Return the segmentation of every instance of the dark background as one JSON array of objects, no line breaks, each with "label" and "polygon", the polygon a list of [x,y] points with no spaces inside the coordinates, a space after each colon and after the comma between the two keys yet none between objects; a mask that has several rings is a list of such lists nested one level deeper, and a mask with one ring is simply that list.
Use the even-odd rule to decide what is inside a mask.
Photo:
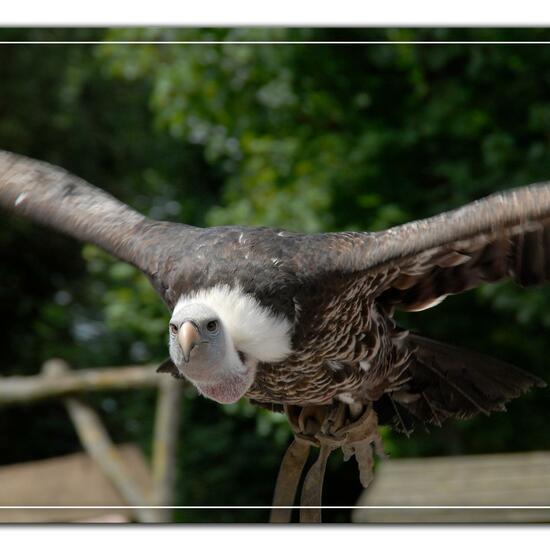
[{"label": "dark background", "polygon": [[[302,231],[376,230],[455,207],[494,191],[550,178],[550,46],[522,45],[74,45],[25,45],[0,45],[0,147],[61,165],[153,217],[200,225],[232,224],[271,225]],[[1,375],[34,375],[46,359],[60,355],[76,368],[148,363],[165,359],[168,313],[140,273],[94,248],[2,213],[0,220]],[[246,402],[223,407],[188,393],[183,403],[177,500],[182,505],[269,505],[280,458],[290,438],[284,417],[256,409]],[[546,289],[525,290],[506,283],[450,298],[436,309],[400,317],[402,323],[429,336],[505,359],[549,381],[550,292]],[[507,412],[429,430],[418,428],[410,438],[384,431],[386,450],[394,457],[503,452],[550,449],[548,390],[542,388],[510,404]],[[549,40],[544,30],[448,30],[122,29],[43,30],[0,29],[0,40]],[[60,403],[4,408],[0,415],[0,464],[11,464],[78,451],[80,445]],[[145,391],[91,397],[116,442],[135,441],[149,454],[155,395]],[[336,453],[329,464],[324,504],[353,505],[360,491],[355,463],[344,463]],[[266,510],[178,511],[179,521],[266,521]],[[325,512],[326,520],[348,521],[347,511]]]}]

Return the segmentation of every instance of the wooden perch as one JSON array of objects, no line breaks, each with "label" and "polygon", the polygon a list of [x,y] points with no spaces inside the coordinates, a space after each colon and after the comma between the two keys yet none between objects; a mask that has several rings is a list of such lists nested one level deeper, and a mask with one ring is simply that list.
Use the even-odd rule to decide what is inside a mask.
[{"label": "wooden perch", "polygon": [[[176,380],[165,375],[161,380],[159,388],[159,394],[155,420],[152,467],[153,473],[153,494],[152,499],[154,504],[169,506],[173,504],[177,463],[177,449],[179,425],[181,416],[180,411],[180,406],[183,386],[180,380]],[[168,522],[172,519],[172,511],[168,509],[158,510],[161,521]]]},{"label": "wooden perch", "polygon": [[[41,374],[25,377],[17,376],[0,378],[0,406],[39,401],[45,399],[62,398],[83,447],[109,480],[126,503],[131,506],[173,505],[174,493],[177,464],[176,460],[181,398],[185,382],[166,376],[160,376],[156,373],[157,365],[117,367],[89,370],[71,371],[67,363],[59,359],[54,359],[44,363]],[[146,387],[159,389],[154,432],[151,485],[143,487],[134,480],[97,414],[93,409],[78,398],[79,394],[86,392],[112,390],[126,390]],[[132,512],[140,522],[169,522],[172,517],[172,511],[168,509],[136,508]]]},{"label": "wooden perch", "polygon": [[[127,521],[135,520],[134,510],[108,507],[123,507],[129,505],[99,466],[85,451],[56,457],[0,466],[0,524],[9,523],[52,523],[83,521],[92,521],[103,522],[112,520]],[[124,462],[125,468],[140,487],[152,487],[152,480],[147,463],[140,449],[133,444],[117,445],[117,450]],[[52,506],[55,508],[13,508],[16,506],[31,506],[41,507]],[[72,508],[78,506],[84,508]]]},{"label": "wooden perch", "polygon": [[43,375],[25,376],[0,377],[0,405],[9,405],[22,402],[38,401],[44,399],[62,397],[81,392],[113,390],[123,390],[150,387],[154,388],[158,386],[162,377],[155,373],[157,365],[142,366],[110,367],[101,369],[70,371],[57,374],[54,378]]},{"label": "wooden perch", "polygon": [[[146,506],[150,503],[144,490],[137,486],[128,474],[123,461],[96,412],[89,406],[76,397],[67,397],[64,401],[83,447],[96,462],[124,499],[130,506]],[[67,373],[69,366],[61,360],[50,360],[43,367],[44,376],[55,382]],[[132,510],[138,521],[147,522],[158,522],[161,518],[158,510],[144,508]]]}]

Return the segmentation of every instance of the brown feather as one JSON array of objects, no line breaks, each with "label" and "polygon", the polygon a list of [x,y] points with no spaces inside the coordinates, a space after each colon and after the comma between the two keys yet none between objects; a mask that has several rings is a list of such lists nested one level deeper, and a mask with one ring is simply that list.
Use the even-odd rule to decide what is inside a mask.
[{"label": "brown feather", "polygon": [[403,399],[396,393],[395,400],[421,420],[438,424],[447,417],[469,418],[481,412],[485,414],[503,409],[505,403],[534,387],[545,387],[545,382],[533,375],[509,364],[484,355],[438,342],[416,335],[409,335],[409,342],[415,349],[408,368],[412,379],[407,390],[407,394],[420,396],[417,400]]}]

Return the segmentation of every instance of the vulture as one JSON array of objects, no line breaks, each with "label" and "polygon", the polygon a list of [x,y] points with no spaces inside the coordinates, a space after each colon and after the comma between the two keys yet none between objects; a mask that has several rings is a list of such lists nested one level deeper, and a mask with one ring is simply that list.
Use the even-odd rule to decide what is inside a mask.
[{"label": "vulture", "polygon": [[167,331],[170,357],[158,370],[190,381],[202,395],[220,403],[232,403],[245,396],[258,405],[287,414],[296,437],[283,460],[275,492],[272,520],[287,521],[309,446],[319,446],[319,456],[306,477],[302,488],[303,521],[316,521],[326,460],[331,450],[341,446],[345,457],[356,455],[363,484],[370,482],[374,451],[382,453],[377,430],[378,423],[393,424],[398,430],[407,430],[408,419],[439,425],[448,417],[466,419],[478,413],[503,410],[506,402],[543,382],[535,376],[503,362],[450,346],[404,330],[392,319],[395,311],[419,312],[441,303],[447,297],[487,283],[511,279],[523,286],[542,285],[550,280],[550,183],[542,183],[495,194],[454,210],[378,232],[297,233],[275,228],[236,226],[203,228],[149,219],[106,193],[58,167],[9,152],[0,152],[0,205],[11,212],[96,245],[144,273],[172,313]]}]

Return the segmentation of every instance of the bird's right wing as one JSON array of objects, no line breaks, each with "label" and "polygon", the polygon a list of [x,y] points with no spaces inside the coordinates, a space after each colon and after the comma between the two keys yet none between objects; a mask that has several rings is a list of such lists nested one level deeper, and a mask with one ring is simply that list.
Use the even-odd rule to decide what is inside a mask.
[{"label": "bird's right wing", "polygon": [[6,151],[0,151],[0,206],[16,214],[50,227],[81,240],[95,244],[120,259],[137,267],[151,278],[155,278],[160,260],[160,251],[163,238],[162,223],[150,220],[100,189],[58,167]]}]

